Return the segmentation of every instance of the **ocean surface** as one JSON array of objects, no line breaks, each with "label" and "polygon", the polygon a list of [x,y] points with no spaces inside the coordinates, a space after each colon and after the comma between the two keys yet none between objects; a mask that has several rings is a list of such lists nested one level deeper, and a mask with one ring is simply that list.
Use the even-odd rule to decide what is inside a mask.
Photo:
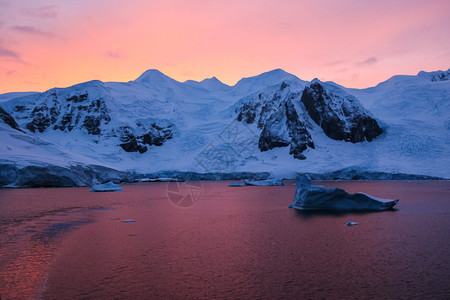
[{"label": "ocean surface", "polygon": [[[450,181],[411,181],[315,182],[329,187],[338,186],[350,192],[364,192],[382,198],[400,199],[395,210],[375,213],[303,213],[288,208],[295,191],[294,181],[285,181],[286,187],[228,187],[229,182],[222,182],[150,183],[122,185],[123,192],[90,193],[87,188],[0,189],[0,299],[9,299],[263,299],[450,299]],[[358,222],[356,226],[346,226],[347,221]]]}]

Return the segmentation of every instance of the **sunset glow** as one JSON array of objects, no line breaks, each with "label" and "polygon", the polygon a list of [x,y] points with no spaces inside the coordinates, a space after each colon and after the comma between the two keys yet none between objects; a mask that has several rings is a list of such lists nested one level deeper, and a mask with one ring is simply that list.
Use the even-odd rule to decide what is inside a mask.
[{"label": "sunset glow", "polygon": [[105,81],[132,81],[147,69],[157,69],[178,81],[206,79],[215,76],[224,83],[234,85],[240,78],[253,76],[279,67],[307,81],[316,77],[324,81],[333,81],[348,87],[362,88],[372,86],[397,74],[416,74],[421,70],[430,71],[450,68],[450,0],[381,0],[377,1],[355,0],[334,1],[330,0],[304,1],[282,0],[278,1],[256,0],[247,1],[155,0],[148,1],[134,0],[70,0],[66,1],[46,0],[0,0],[0,93],[19,91],[44,91],[53,87],[63,87],[94,79]]}]

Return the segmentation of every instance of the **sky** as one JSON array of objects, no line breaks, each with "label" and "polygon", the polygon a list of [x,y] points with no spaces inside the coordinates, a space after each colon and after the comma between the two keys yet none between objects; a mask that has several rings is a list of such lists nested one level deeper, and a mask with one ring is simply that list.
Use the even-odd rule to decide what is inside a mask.
[{"label": "sky", "polygon": [[23,91],[44,91],[54,87],[64,87],[91,80],[128,82],[135,79],[147,69],[157,69],[178,81],[201,80],[215,76],[224,83],[234,85],[240,78],[253,76],[275,69],[280,68],[304,80],[318,78],[323,81],[333,81],[347,87],[360,88],[371,87],[397,74],[415,75],[420,71],[447,70],[450,66],[450,1],[446,0],[270,0],[63,0],[0,0],[0,93]]}]

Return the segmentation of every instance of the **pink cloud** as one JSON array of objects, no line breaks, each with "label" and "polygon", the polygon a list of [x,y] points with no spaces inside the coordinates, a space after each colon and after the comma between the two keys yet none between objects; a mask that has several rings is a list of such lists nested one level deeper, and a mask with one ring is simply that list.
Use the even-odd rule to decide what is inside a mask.
[{"label": "pink cloud", "polygon": [[43,6],[34,8],[24,8],[23,11],[26,14],[30,16],[42,18],[57,18],[58,16],[58,11],[59,9],[57,5],[45,5],[47,6]]},{"label": "pink cloud", "polygon": [[3,57],[10,61],[23,63],[23,61],[20,55],[16,52],[7,48],[4,48],[4,47],[0,45],[0,57]]},{"label": "pink cloud", "polygon": [[125,58],[125,56],[122,52],[118,51],[108,51],[104,52],[104,55],[110,58],[116,59],[120,59]]},{"label": "pink cloud", "polygon": [[45,32],[37,28],[30,26],[13,26],[9,28],[14,31],[27,34],[43,36],[49,37],[53,37],[55,35],[49,32]]},{"label": "pink cloud", "polygon": [[365,60],[358,63],[356,64],[359,65],[372,65],[378,62],[378,59],[377,58],[372,56],[373,57],[370,57]]}]

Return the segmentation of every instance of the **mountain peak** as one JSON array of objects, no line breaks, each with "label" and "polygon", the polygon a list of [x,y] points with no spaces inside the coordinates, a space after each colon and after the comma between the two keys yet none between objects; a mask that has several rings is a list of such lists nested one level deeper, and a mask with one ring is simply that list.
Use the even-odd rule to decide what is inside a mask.
[{"label": "mountain peak", "polygon": [[215,77],[205,79],[200,82],[203,85],[211,88],[218,87],[226,87],[227,85],[222,82],[217,78],[214,76]]},{"label": "mountain peak", "polygon": [[150,82],[155,83],[167,81],[167,80],[174,81],[174,79],[173,79],[159,71],[159,70],[154,69],[150,69],[146,71],[135,80],[135,82],[141,82],[139,83],[146,82]]},{"label": "mountain peak", "polygon": [[275,76],[284,75],[291,75],[291,74],[287,72],[280,68],[276,68],[278,69],[274,69],[269,71],[262,74],[261,75],[267,74],[267,75],[271,74],[269,75],[277,75]]},{"label": "mountain peak", "polygon": [[238,91],[249,93],[267,87],[280,84],[284,82],[288,83],[294,81],[300,84],[298,86],[304,87],[305,82],[301,80],[297,77],[281,69],[276,69],[269,71],[253,77],[244,78],[238,81],[234,88]]},{"label": "mountain peak", "polygon": [[205,83],[207,82],[211,82],[222,83],[221,81],[214,76],[215,77],[209,78],[207,78],[201,81],[201,82]]}]

